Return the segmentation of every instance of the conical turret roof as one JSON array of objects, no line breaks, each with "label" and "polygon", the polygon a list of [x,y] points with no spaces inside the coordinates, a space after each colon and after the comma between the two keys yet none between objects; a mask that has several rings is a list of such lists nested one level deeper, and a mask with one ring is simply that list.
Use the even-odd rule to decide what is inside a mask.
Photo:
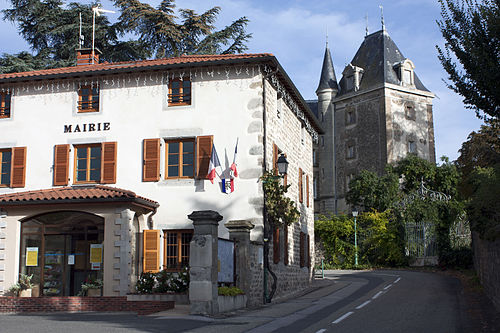
[{"label": "conical turret roof", "polygon": [[328,46],[326,46],[324,58],[320,80],[319,85],[316,91],[317,93],[324,89],[332,89],[338,92],[338,86],[336,78],[332,59],[330,51]]}]

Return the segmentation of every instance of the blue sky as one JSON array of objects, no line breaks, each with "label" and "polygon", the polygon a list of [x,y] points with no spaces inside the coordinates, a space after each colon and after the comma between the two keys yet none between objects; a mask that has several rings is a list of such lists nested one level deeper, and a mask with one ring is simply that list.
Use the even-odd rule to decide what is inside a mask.
[{"label": "blue sky", "polygon": [[[351,61],[364,38],[366,24],[365,16],[368,15],[368,27],[370,33],[381,29],[379,5],[383,5],[386,29],[405,57],[411,59],[416,66],[415,70],[424,85],[436,95],[434,102],[434,120],[437,157],[445,155],[454,161],[458,156],[458,150],[470,132],[479,128],[481,121],[476,118],[474,111],[463,108],[462,98],[447,88],[444,82],[446,75],[438,60],[435,45],[442,45],[443,41],[435,20],[440,19],[440,7],[437,0],[404,0],[382,1],[360,0],[355,1],[335,0],[324,1],[306,0],[214,0],[210,1],[192,0],[177,0],[177,7],[194,9],[199,12],[206,10],[213,6],[220,6],[222,10],[216,25],[221,27],[230,23],[238,17],[246,16],[250,21],[247,31],[252,33],[253,37],[248,44],[250,53],[269,52],[276,56],[305,99],[316,98],[315,93],[319,80],[327,32],[337,76],[339,78],[345,65]],[[2,48],[0,52],[15,53],[28,48],[17,32],[16,27],[9,22],[0,21],[0,28],[2,32]],[[6,8],[11,4],[6,0],[0,0],[0,9]],[[113,9],[109,1],[102,1],[104,9]],[[118,17],[118,14],[107,14],[111,22]],[[146,1],[153,5],[159,4],[160,0]],[[78,1],[82,3],[90,3],[90,1]]]}]

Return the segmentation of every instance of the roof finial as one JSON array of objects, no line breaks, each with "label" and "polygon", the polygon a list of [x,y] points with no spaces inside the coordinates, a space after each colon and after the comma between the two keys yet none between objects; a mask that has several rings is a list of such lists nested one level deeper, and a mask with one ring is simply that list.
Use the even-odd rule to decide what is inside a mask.
[{"label": "roof finial", "polygon": [[328,48],[328,24],[326,27],[326,48]]},{"label": "roof finial", "polygon": [[383,7],[382,5],[379,5],[379,7],[381,10],[381,18],[382,30],[385,31],[385,24],[384,20]]},{"label": "roof finial", "polygon": [[365,35],[366,37],[369,33],[368,26],[368,16],[366,12],[365,17],[366,24],[365,31]]}]

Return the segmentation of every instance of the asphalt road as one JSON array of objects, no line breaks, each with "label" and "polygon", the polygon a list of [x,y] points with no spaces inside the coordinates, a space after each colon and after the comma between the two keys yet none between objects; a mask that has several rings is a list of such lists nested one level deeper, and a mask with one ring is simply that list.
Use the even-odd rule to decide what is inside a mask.
[{"label": "asphalt road", "polygon": [[16,333],[20,332],[53,333],[63,332],[78,333],[109,332],[210,332],[221,333],[244,332],[258,333],[273,332],[311,332],[315,333],[338,332],[480,332],[479,328],[473,327],[467,316],[462,295],[460,282],[456,279],[438,274],[408,271],[385,271],[351,272],[330,271],[326,277],[335,281],[331,286],[298,298],[259,309],[238,313],[231,317],[215,319],[211,318],[189,316],[176,318],[166,317],[137,316],[133,314],[103,313],[20,315],[0,315],[0,333]]}]

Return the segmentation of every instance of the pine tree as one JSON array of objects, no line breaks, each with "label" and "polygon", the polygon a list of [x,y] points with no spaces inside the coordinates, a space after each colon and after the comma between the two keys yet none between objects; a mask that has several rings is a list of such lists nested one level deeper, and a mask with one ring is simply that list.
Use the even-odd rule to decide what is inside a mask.
[{"label": "pine tree", "polygon": [[441,12],[442,20],[438,21],[438,25],[445,40],[444,50],[437,45],[438,57],[449,76],[448,88],[463,96],[466,107],[475,110],[478,118],[488,120],[494,118],[498,119],[500,115],[500,90],[497,85],[500,80],[500,0],[438,0],[441,4]]},{"label": "pine tree", "polygon": [[179,18],[175,13],[175,0],[163,0],[157,8],[136,0],[115,0],[115,5],[120,8],[122,13],[119,20],[124,31],[136,33],[141,43],[147,46],[148,51],[157,58],[176,56],[184,54],[218,54],[239,53],[248,49],[245,44],[250,39],[252,34],[246,34],[245,29],[249,20],[245,17],[241,17],[228,26],[221,30],[216,30],[214,24],[220,11],[220,7],[213,7],[202,14],[198,14],[192,9],[179,9]]}]

